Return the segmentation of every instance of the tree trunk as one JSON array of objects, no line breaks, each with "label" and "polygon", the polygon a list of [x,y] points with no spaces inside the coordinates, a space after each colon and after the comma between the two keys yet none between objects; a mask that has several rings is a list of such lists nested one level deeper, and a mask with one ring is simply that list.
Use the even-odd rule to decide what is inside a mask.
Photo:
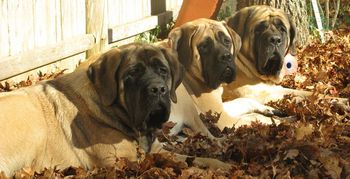
[{"label": "tree trunk", "polygon": [[298,31],[296,32],[298,33],[297,40],[297,45],[301,47],[302,47],[306,46],[309,34],[309,28],[308,30],[309,25],[308,20],[307,5],[306,1],[294,0],[237,0],[237,10],[238,10],[244,7],[254,5],[259,5],[263,4],[271,6],[276,8],[283,9],[294,21],[296,25]]},{"label": "tree trunk", "polygon": [[340,0],[337,0],[337,2],[335,8],[335,13],[332,21],[331,28],[333,29],[335,26],[336,22],[340,7]]},{"label": "tree trunk", "polygon": [[329,0],[326,0],[325,3],[325,28],[328,29],[329,29],[330,25],[329,20],[330,15],[329,17],[330,13],[329,4]]}]

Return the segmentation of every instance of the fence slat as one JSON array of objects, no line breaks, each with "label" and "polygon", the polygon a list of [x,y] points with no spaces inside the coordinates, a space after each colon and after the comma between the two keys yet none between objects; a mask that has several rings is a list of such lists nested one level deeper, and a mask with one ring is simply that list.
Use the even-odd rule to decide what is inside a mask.
[{"label": "fence slat", "polygon": [[[108,38],[109,36],[108,42],[110,43],[125,39],[141,33],[150,30],[154,28],[158,25],[163,25],[159,23],[169,23],[164,21],[163,19],[170,19],[167,21],[170,21],[172,14],[171,10],[166,12],[154,16],[150,16],[137,21],[136,21],[118,26],[108,29]],[[165,18],[168,17],[170,18]]]},{"label": "fence slat", "polygon": [[33,16],[34,12],[33,11],[33,0],[8,0],[8,19],[9,27],[10,49],[10,55],[14,55],[34,48],[34,37]]},{"label": "fence slat", "polygon": [[7,0],[1,0],[0,3],[0,48],[0,57],[10,55],[9,52],[9,43],[8,20],[8,11],[7,7],[8,3]]},{"label": "fence slat", "polygon": [[15,56],[11,56],[1,59],[0,60],[0,80],[3,80],[36,68],[42,66],[49,64],[54,62],[74,55],[85,51],[91,48],[95,42],[93,35],[87,34],[64,41],[58,43],[51,47],[41,48],[36,48],[38,49],[28,51]]},{"label": "fence slat", "polygon": [[56,38],[56,4],[51,2],[52,1],[41,0],[37,0],[33,3],[35,3],[34,8],[34,27],[35,43],[35,47],[43,47],[43,46],[55,44],[58,40]]},{"label": "fence slat", "polygon": [[106,8],[107,10],[107,0],[88,0],[86,4],[86,29],[88,34],[92,34],[94,35],[96,39],[96,43],[94,47],[87,52],[88,57],[105,50],[106,47],[107,49],[108,24],[107,13]]}]

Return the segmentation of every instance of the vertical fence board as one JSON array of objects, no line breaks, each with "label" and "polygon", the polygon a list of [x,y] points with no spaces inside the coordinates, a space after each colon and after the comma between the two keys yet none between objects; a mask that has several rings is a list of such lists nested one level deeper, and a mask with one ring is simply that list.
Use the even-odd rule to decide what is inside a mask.
[{"label": "vertical fence board", "polygon": [[35,43],[35,47],[43,47],[43,46],[55,44],[57,42],[56,35],[56,4],[46,0],[35,0],[34,11],[34,27]]},{"label": "vertical fence board", "polygon": [[[86,33],[86,25],[85,20],[86,22],[85,13],[85,0],[60,0],[60,5],[61,29],[61,33],[62,35],[61,40],[68,40],[75,37]],[[70,60],[61,61],[56,63],[57,66],[65,66],[71,69],[75,67],[78,63],[79,61],[83,61],[86,57],[86,53],[82,53],[71,57],[69,58]]]},{"label": "vertical fence board", "polygon": [[56,41],[58,42],[63,39],[62,28],[62,24],[61,9],[62,9],[61,6],[61,0],[55,0],[54,3],[56,8],[55,13],[55,21],[56,37]]},{"label": "vertical fence board", "polygon": [[9,43],[8,20],[8,8],[7,10],[8,4],[7,0],[0,0],[0,57],[7,56],[9,55]]},{"label": "vertical fence board", "polygon": [[106,49],[108,44],[107,37],[108,33],[107,20],[107,16],[106,12],[107,6],[107,0],[91,0],[86,3],[86,29],[88,34],[93,34],[95,38],[96,43],[93,48],[88,51],[87,54],[88,57],[105,50]]},{"label": "vertical fence board", "polygon": [[74,27],[76,30],[74,34],[77,35],[81,35],[86,33],[86,13],[85,4],[85,0],[76,0],[76,6],[75,17],[73,22],[75,26]]},{"label": "vertical fence board", "polygon": [[85,20],[86,22],[85,15],[85,1],[83,0],[61,0],[61,19],[62,25],[61,23],[62,31],[62,39],[65,39],[73,37],[79,35],[85,34],[86,30],[86,25]]},{"label": "vertical fence board", "polygon": [[75,4],[71,2],[73,1],[71,0],[61,0],[61,12],[60,10],[61,18],[61,22],[62,40],[72,37],[74,32],[72,19],[73,19],[73,10],[75,10]]},{"label": "vertical fence board", "polygon": [[142,10],[143,14],[141,15],[144,17],[151,15],[151,1],[149,0],[145,0],[143,1]]},{"label": "vertical fence board", "polygon": [[117,12],[120,12],[121,8],[122,7],[117,5],[117,1],[111,0],[107,0],[107,8],[106,10],[108,14],[107,19],[108,17],[108,28],[114,27],[114,26],[118,25],[121,17],[120,18],[117,14]]},{"label": "vertical fence board", "polygon": [[34,15],[33,8],[34,5],[32,0],[9,0],[8,3],[8,19],[9,27],[10,49],[10,55],[14,55],[27,50],[34,48],[34,40],[33,13]]},{"label": "vertical fence board", "polygon": [[183,0],[166,0],[166,9],[170,11],[173,11],[174,17],[176,18],[183,2]]}]

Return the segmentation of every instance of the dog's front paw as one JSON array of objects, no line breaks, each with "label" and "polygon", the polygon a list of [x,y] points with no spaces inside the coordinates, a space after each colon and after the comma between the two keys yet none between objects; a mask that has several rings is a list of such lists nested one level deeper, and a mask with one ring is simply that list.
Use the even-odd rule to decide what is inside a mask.
[{"label": "dog's front paw", "polygon": [[223,105],[225,112],[229,114],[230,116],[237,117],[247,114],[253,113],[257,113],[270,117],[275,115],[280,116],[278,115],[283,113],[269,106],[264,105],[253,99],[247,98],[239,98],[229,102],[225,102]]},{"label": "dog's front paw", "polygon": [[257,113],[258,113],[268,117],[277,116],[283,116],[287,115],[283,112],[277,109],[275,109],[271,107],[263,105],[261,106],[260,106],[252,112]]},{"label": "dog's front paw", "polygon": [[257,122],[261,123],[265,125],[277,125],[281,123],[281,121],[277,119],[271,118],[273,117],[268,117],[262,114],[258,113],[249,113],[251,114],[246,114],[239,117],[237,123],[236,121],[235,126],[234,124],[235,128],[236,128],[240,127],[244,125],[248,125],[248,126],[252,124],[253,122]]}]

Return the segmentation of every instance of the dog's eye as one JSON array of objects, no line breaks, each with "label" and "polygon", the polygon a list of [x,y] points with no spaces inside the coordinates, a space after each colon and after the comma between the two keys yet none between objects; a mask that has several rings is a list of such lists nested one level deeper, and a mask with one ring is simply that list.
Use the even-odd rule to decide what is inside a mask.
[{"label": "dog's eye", "polygon": [[226,37],[222,39],[224,40],[223,41],[224,45],[228,46],[231,45],[231,39],[230,39]]},{"label": "dog's eye", "polygon": [[207,43],[200,43],[202,44],[198,45],[198,47],[197,47],[200,53],[205,53],[207,51],[208,47]]},{"label": "dog's eye", "polygon": [[206,39],[199,44],[198,43],[197,48],[200,54],[208,53],[213,45],[213,40],[211,38],[207,37]]},{"label": "dog's eye", "polygon": [[254,30],[255,33],[261,33],[265,31],[268,27],[269,26],[265,23],[267,22],[261,22],[259,25],[258,24]]},{"label": "dog's eye", "polygon": [[131,69],[128,73],[128,76],[132,77],[136,77],[141,74],[141,69],[139,68],[135,68]]},{"label": "dog's eye", "polygon": [[164,75],[164,76],[168,74],[168,72],[167,68],[163,67],[160,67],[159,70],[160,75]]},{"label": "dog's eye", "polygon": [[282,26],[280,26],[279,29],[281,32],[286,32],[286,28]]},{"label": "dog's eye", "polygon": [[256,28],[255,28],[254,32],[257,33],[262,33],[265,29],[265,28],[261,26]]}]

